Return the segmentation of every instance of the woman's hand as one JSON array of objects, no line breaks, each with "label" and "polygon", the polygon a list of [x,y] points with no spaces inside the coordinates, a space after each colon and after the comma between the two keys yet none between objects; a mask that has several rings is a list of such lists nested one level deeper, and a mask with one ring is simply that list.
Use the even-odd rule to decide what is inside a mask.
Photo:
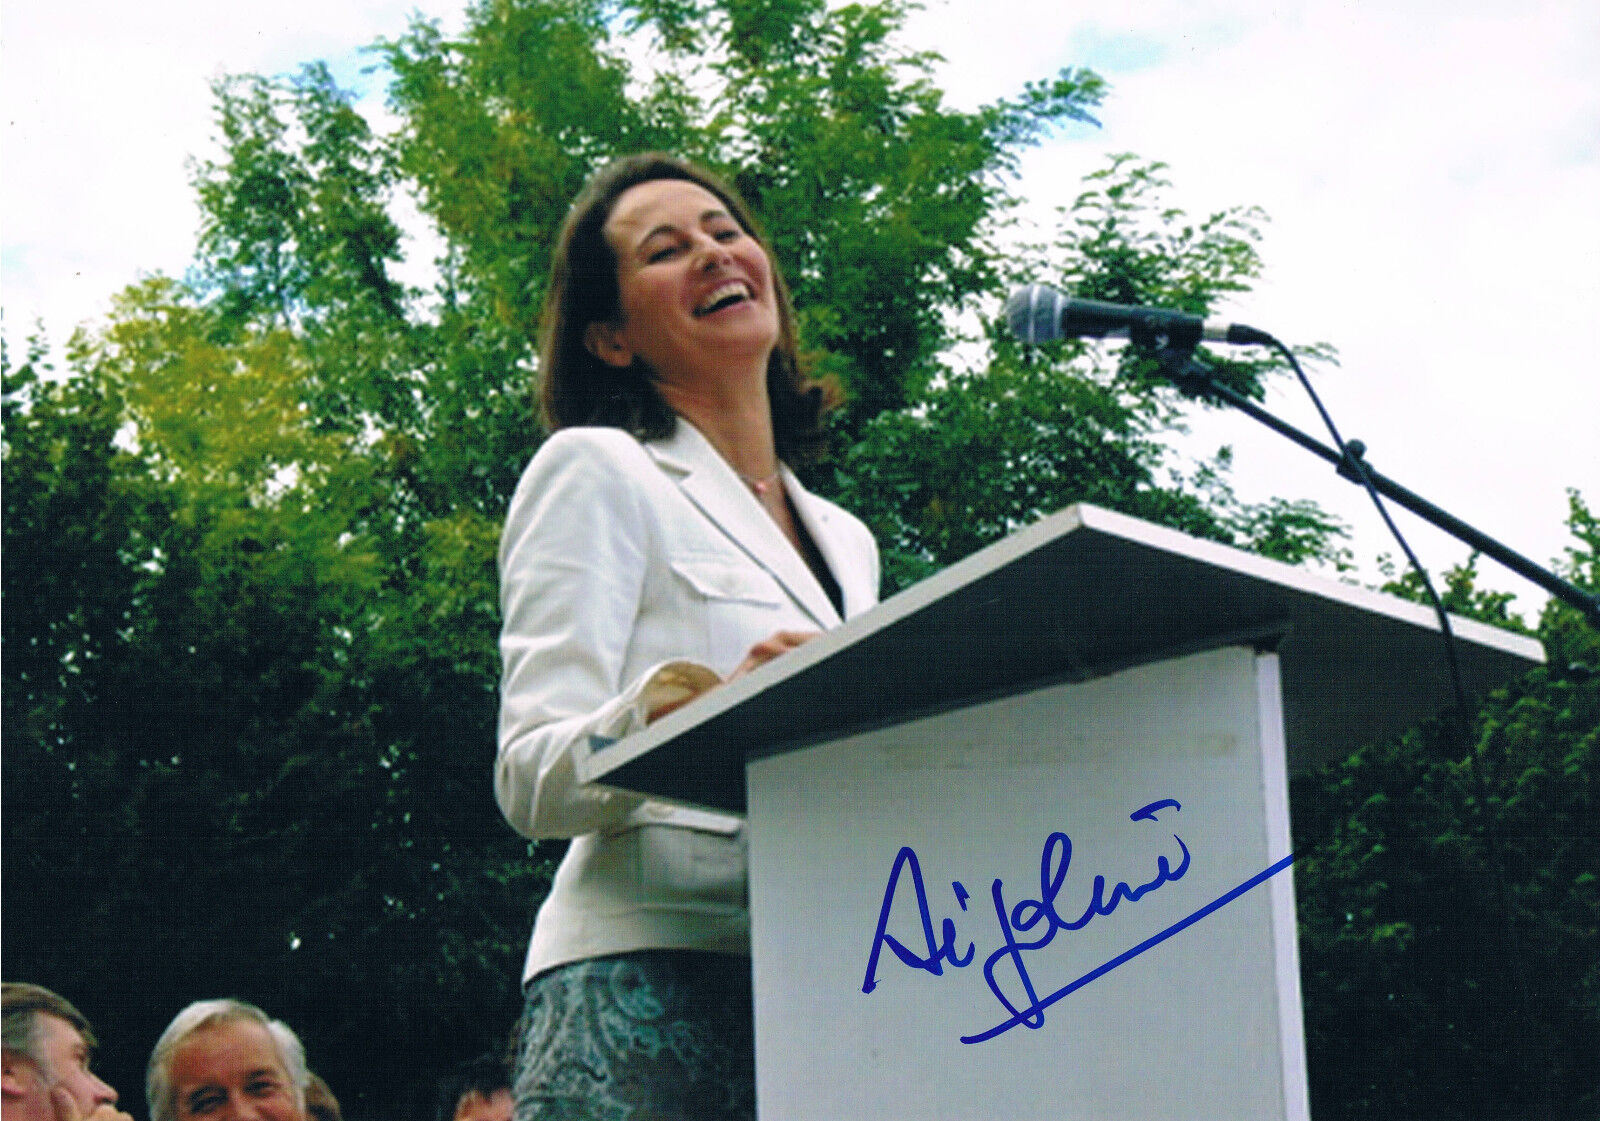
[{"label": "woman's hand", "polygon": [[778,631],[752,646],[744,659],[728,676],[727,681],[731,682],[755,670],[773,659],[810,641],[820,634],[816,631]]},{"label": "woman's hand", "polygon": [[663,698],[649,708],[646,720],[651,723],[720,685],[730,683],[783,654],[804,644],[817,636],[821,632],[809,631],[778,631],[752,646],[744,659],[723,682],[710,684],[681,682],[675,679],[667,684]]}]

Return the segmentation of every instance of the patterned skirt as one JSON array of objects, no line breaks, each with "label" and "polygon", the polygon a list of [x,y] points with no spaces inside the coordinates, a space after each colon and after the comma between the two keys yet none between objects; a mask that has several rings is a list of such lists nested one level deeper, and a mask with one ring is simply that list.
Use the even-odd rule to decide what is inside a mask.
[{"label": "patterned skirt", "polygon": [[753,1007],[749,959],[740,956],[661,949],[576,962],[547,971],[527,983],[525,1008],[518,1026],[514,1079],[515,1121],[754,1121]]}]

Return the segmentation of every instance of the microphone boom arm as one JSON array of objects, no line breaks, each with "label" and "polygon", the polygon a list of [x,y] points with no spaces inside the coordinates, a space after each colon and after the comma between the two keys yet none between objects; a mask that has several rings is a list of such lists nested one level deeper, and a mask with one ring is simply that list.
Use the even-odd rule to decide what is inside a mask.
[{"label": "microphone boom arm", "polygon": [[1344,440],[1344,455],[1263,409],[1253,401],[1215,379],[1210,368],[1184,346],[1162,348],[1156,354],[1169,378],[1185,393],[1209,396],[1223,401],[1329,462],[1341,477],[1359,486],[1368,481],[1375,490],[1481,553],[1501,563],[1554,596],[1579,609],[1590,626],[1600,630],[1600,599],[1533,562],[1373,469],[1365,458],[1365,447],[1360,440]]}]

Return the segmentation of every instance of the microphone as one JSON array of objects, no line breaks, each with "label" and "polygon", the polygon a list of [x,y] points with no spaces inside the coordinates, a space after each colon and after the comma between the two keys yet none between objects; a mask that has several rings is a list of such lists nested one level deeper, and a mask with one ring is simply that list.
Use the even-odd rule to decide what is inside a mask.
[{"label": "microphone", "polygon": [[1022,341],[1030,344],[1079,337],[1126,337],[1138,345],[1162,349],[1191,350],[1203,340],[1239,345],[1272,343],[1271,336],[1252,327],[1209,320],[1183,312],[1073,298],[1050,286],[1034,284],[1015,289],[1006,302],[1005,315],[1012,332]]}]

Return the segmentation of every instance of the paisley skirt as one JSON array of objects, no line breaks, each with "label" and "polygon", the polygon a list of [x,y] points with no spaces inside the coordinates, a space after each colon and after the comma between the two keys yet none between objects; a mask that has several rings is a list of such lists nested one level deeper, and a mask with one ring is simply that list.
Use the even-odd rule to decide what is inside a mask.
[{"label": "paisley skirt", "polygon": [[702,1121],[754,1121],[753,1013],[750,960],[740,956],[660,949],[576,962],[552,969],[527,982],[525,1007],[517,1031],[514,1079],[515,1121]]}]

